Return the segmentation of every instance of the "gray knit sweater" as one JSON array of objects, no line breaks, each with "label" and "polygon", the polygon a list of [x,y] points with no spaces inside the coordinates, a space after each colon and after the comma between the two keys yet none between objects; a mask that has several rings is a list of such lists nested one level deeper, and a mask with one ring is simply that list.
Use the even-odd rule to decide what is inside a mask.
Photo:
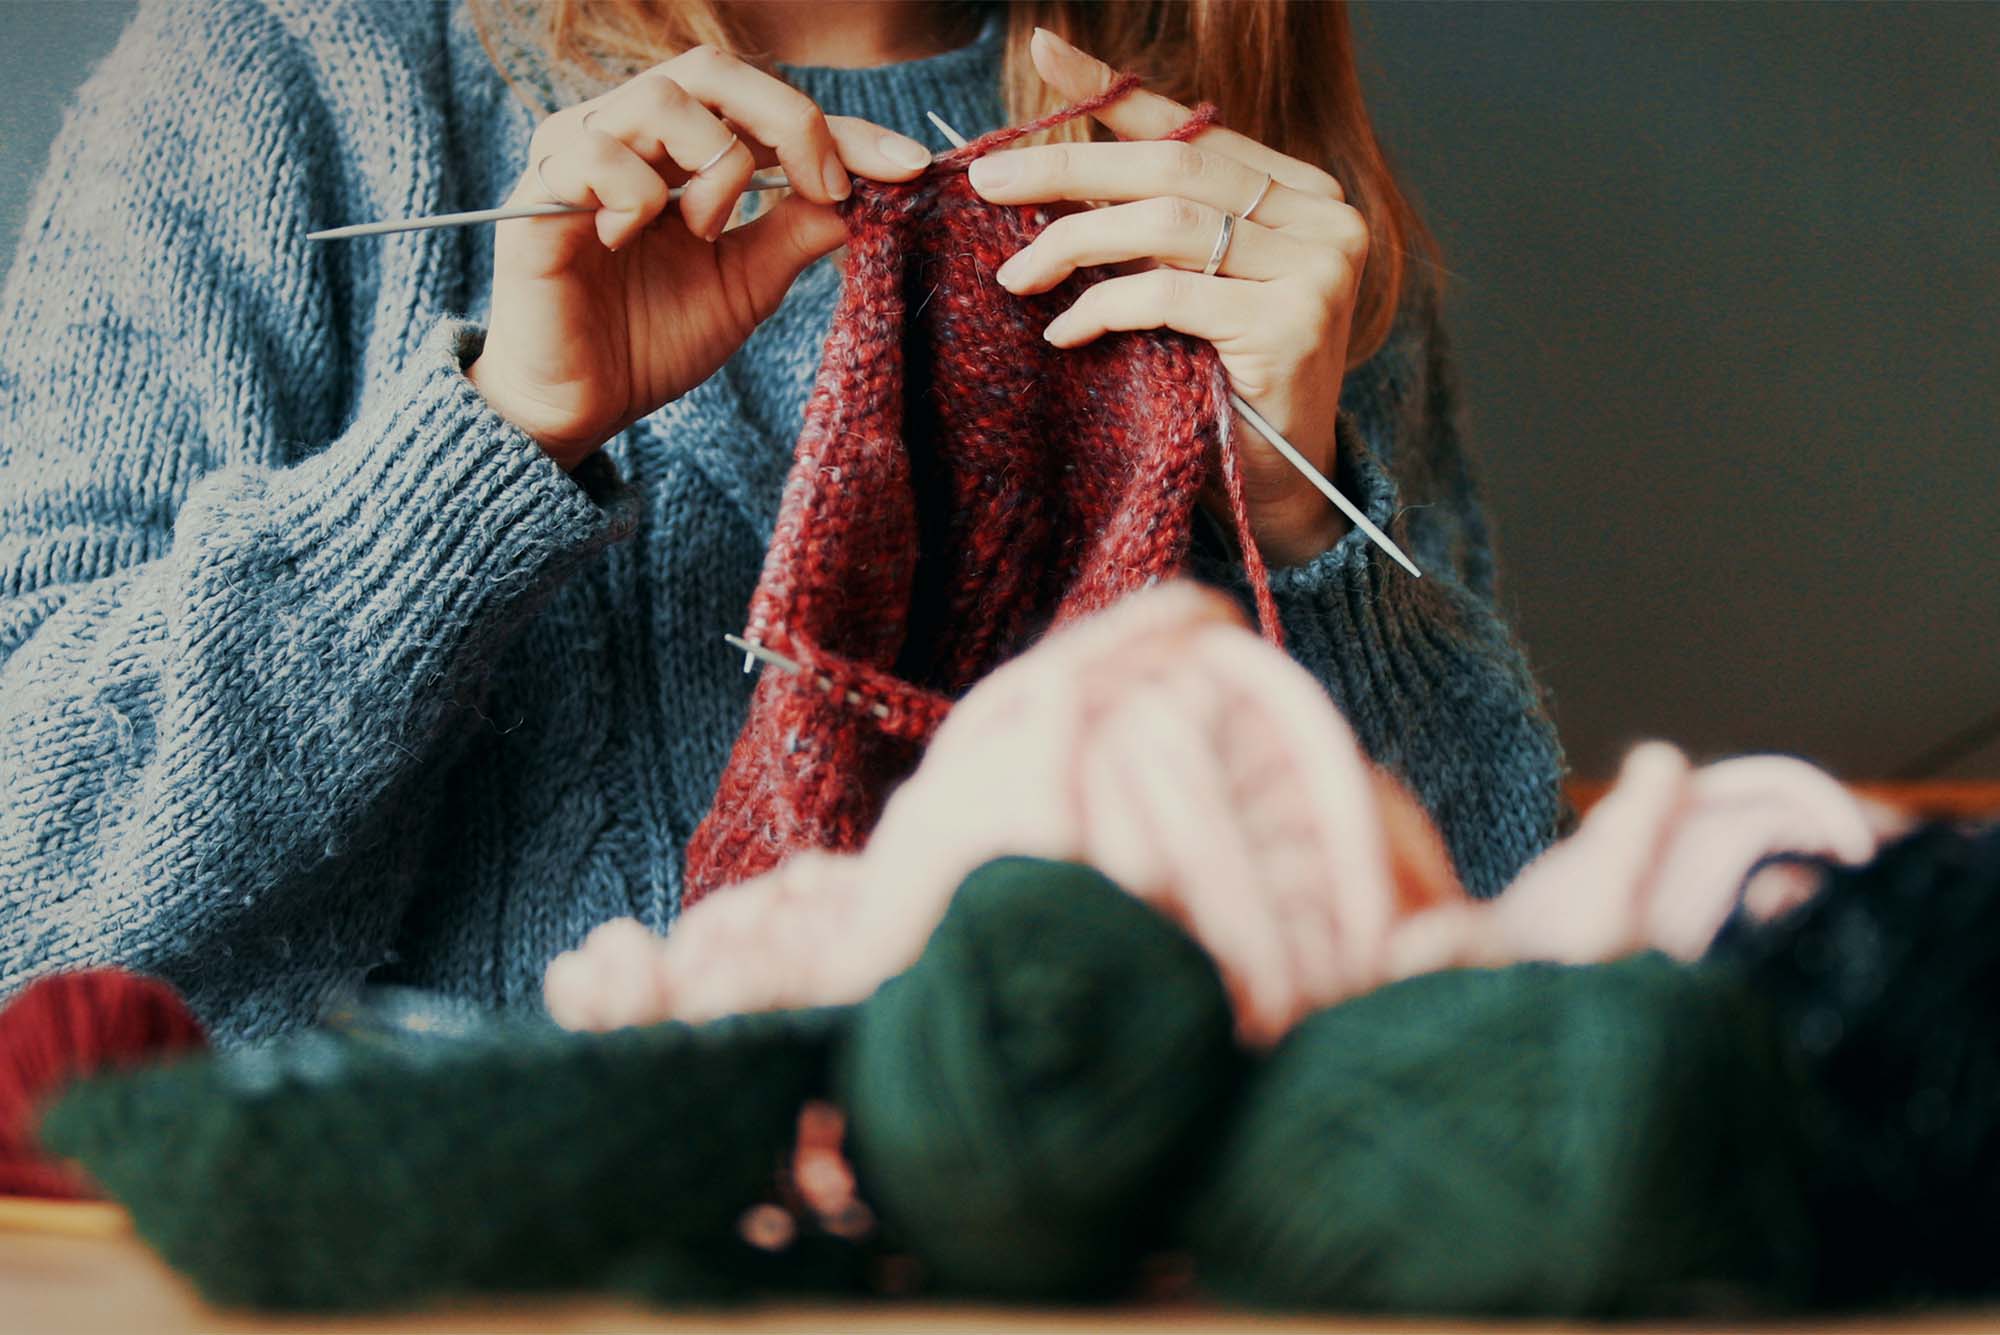
[{"label": "gray knit sweater", "polygon": [[[490,263],[490,229],[441,230],[325,246],[304,241],[307,230],[360,219],[482,207],[507,195],[534,119],[505,85],[461,12],[424,3],[149,4],[75,102],[28,218],[0,315],[0,995],[57,968],[114,962],[171,980],[225,1045],[302,1025],[363,978],[423,985],[494,1007],[537,1008],[543,967],[602,920],[628,914],[664,931],[677,913],[682,847],[709,804],[752,688],[722,634],[742,628],[840,277],[823,261],[722,371],[567,474],[486,407],[461,370],[478,343]],[[1492,554],[1457,437],[1452,375],[1434,303],[1417,294],[1383,352],[1348,377],[1341,400],[1339,481],[1425,568],[1414,581],[1356,534],[1273,581],[1293,652],[1326,686],[1372,754],[1407,779],[1436,820],[1473,891],[1493,893],[1559,829],[1561,753],[1522,655],[1496,611]],[[999,37],[993,25],[969,47],[875,70],[787,69],[826,111],[866,116],[930,143],[926,107],[969,134],[999,126]],[[1248,599],[1239,565],[1204,527],[1193,572]]]}]

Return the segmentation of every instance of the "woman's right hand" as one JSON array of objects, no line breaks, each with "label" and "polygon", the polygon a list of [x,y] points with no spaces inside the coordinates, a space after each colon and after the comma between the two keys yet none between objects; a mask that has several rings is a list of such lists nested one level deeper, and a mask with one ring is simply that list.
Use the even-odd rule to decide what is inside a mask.
[{"label": "woman's right hand", "polygon": [[[529,165],[507,203],[546,202],[550,190],[595,212],[504,221],[498,225],[487,340],[466,374],[497,412],[532,437],[565,469],[573,468],[614,434],[711,376],[771,312],[804,266],[843,244],[846,229],[833,205],[851,193],[848,171],[886,182],[913,178],[931,159],[922,144],[863,120],[823,114],[802,92],[724,52],[704,45],[691,49],[601,96],[548,117],[530,140]],[[744,227],[722,232],[754,169],[781,164],[794,191]],[[670,205],[668,187],[686,182],[683,197]]]}]

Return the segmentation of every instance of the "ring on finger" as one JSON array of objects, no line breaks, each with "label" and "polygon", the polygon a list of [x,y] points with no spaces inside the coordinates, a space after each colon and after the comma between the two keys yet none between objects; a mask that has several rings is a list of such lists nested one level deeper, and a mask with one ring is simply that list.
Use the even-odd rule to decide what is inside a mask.
[{"label": "ring on finger", "polygon": [[559,203],[571,208],[580,209],[588,207],[567,199],[549,185],[543,173],[543,167],[554,154],[544,154],[535,161],[533,171],[544,192],[554,202]]},{"label": "ring on finger", "polygon": [[1205,276],[1212,276],[1216,274],[1224,260],[1232,242],[1237,217],[1234,213],[1224,212],[1221,217],[1221,223],[1213,249],[1201,272]]},{"label": "ring on finger", "polygon": [[692,170],[691,176],[700,176],[718,164],[741,142],[737,136],[732,135],[729,141],[709,159],[699,166]]},{"label": "ring on finger", "polygon": [[1272,187],[1274,179],[1271,173],[1265,172],[1263,176],[1263,181],[1247,207],[1240,210],[1238,216],[1245,220],[1249,220],[1257,208],[1262,203]]}]

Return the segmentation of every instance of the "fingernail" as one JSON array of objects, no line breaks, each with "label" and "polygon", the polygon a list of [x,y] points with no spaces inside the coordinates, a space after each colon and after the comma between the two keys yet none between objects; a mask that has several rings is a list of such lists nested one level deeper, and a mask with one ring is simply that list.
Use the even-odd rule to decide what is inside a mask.
[{"label": "fingernail", "polygon": [[976,190],[983,194],[990,190],[1003,187],[1016,176],[1016,165],[1009,154],[1001,153],[982,157],[973,162],[969,169],[969,179]]},{"label": "fingernail", "polygon": [[1064,333],[1062,316],[1058,318],[1045,327],[1043,335],[1046,341],[1060,346]]},{"label": "fingernail", "polygon": [[931,152],[915,140],[897,134],[884,134],[878,142],[878,148],[885,158],[898,166],[915,169],[928,167],[933,159]]},{"label": "fingernail", "polygon": [[1057,45],[1060,50],[1076,50],[1073,46],[1053,31],[1046,28],[1037,26],[1034,30],[1036,34],[1044,36]]},{"label": "fingernail", "polygon": [[829,195],[836,200],[846,200],[853,191],[847,174],[840,162],[834,158],[829,158],[823,169],[824,182]]},{"label": "fingernail", "polygon": [[995,273],[996,281],[1011,290],[1024,276],[1027,266],[1023,256],[1028,252],[1024,249],[1011,256],[999,266]]}]

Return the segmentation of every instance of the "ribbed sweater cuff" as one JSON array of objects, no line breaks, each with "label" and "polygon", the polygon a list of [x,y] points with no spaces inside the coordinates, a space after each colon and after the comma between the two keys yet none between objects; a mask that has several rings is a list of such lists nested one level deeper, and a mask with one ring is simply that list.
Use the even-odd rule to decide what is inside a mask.
[{"label": "ribbed sweater cuff", "polygon": [[394,652],[405,638],[434,642],[440,626],[475,622],[485,608],[551,582],[561,571],[635,528],[638,496],[601,452],[566,474],[535,442],[496,414],[462,372],[483,341],[482,328],[446,319],[426,338],[413,362],[364,409],[356,425],[326,450],[283,473],[273,512],[278,547],[289,552],[294,576],[304,588],[324,592],[318,605],[381,653]]},{"label": "ribbed sweater cuff", "polygon": [[[1293,655],[1327,681],[1349,712],[1396,714],[1396,703],[1378,697],[1436,669],[1441,658],[1453,656],[1453,645],[1442,643],[1420,609],[1412,578],[1355,525],[1327,550],[1299,565],[1269,567],[1268,578]],[[1336,466],[1331,482],[1371,520],[1408,550],[1408,537],[1393,530],[1400,490],[1349,414],[1342,411],[1336,423]],[[1207,552],[1197,561],[1196,574],[1229,590],[1246,607],[1250,605],[1249,583],[1239,555],[1221,558]]]}]

